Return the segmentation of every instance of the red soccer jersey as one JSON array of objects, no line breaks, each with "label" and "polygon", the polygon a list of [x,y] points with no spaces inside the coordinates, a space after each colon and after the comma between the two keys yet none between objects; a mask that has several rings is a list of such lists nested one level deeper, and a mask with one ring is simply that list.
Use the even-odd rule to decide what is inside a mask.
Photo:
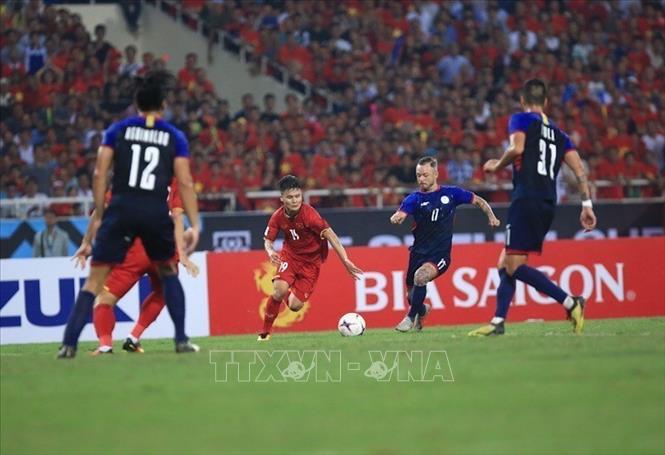
[{"label": "red soccer jersey", "polygon": [[276,210],[271,217],[263,237],[273,242],[281,230],[285,237],[282,255],[287,257],[306,262],[316,262],[325,260],[328,252],[327,240],[322,237],[322,232],[330,227],[329,225],[313,207],[303,203],[302,208],[294,218],[287,217],[283,206]]}]

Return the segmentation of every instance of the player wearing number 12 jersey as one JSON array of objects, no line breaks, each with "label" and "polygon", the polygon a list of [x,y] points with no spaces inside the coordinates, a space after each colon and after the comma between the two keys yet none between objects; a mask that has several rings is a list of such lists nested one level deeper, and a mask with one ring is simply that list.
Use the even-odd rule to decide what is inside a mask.
[{"label": "player wearing number 12 jersey", "polygon": [[504,324],[510,304],[515,292],[515,279],[520,280],[563,305],[572,324],[574,333],[581,333],[584,325],[584,298],[577,296],[570,296],[538,270],[527,265],[527,260],[530,253],[540,254],[545,236],[549,229],[554,217],[556,201],[556,178],[563,161],[575,172],[582,198],[581,225],[588,230],[593,229],[596,223],[586,177],[579,155],[569,137],[547,118],[544,112],[547,102],[545,82],[533,78],[524,85],[521,101],[524,112],[513,115],[509,122],[510,145],[500,160],[490,160],[483,165],[486,172],[496,172],[513,163],[513,190],[506,228],[506,245],[499,258],[499,272],[500,282],[497,292],[497,306],[495,315],[490,324],[470,332],[470,336],[500,335],[505,332]]},{"label": "player wearing number 12 jersey", "polygon": [[[98,152],[93,180],[95,211],[91,222],[93,226],[91,237],[95,239],[90,274],[78,295],[68,320],[58,358],[71,358],[75,356],[80,333],[87,322],[96,297],[101,291],[105,281],[114,265],[121,264],[135,239],[140,238],[148,256],[157,269],[167,307],[175,326],[176,352],[193,352],[197,350],[190,342],[185,332],[185,303],[184,292],[178,278],[174,226],[167,201],[168,188],[175,174],[185,211],[192,225],[192,246],[197,243],[199,230],[198,209],[190,170],[188,145],[183,133],[161,118],[167,91],[174,83],[174,77],[166,71],[156,71],[136,80],[135,103],[140,115],[129,117],[113,124],[107,129]],[[113,194],[107,209],[105,202],[108,174],[113,167]]]},{"label": "player wearing number 12 jersey", "polygon": [[415,223],[413,228],[414,242],[410,249],[409,263],[406,277],[407,297],[410,307],[409,312],[395,328],[398,332],[417,331],[422,330],[423,321],[430,309],[429,305],[424,304],[427,283],[442,275],[450,266],[454,217],[457,206],[464,204],[473,204],[480,208],[487,215],[490,226],[496,226],[500,224],[488,203],[482,198],[469,191],[453,186],[440,186],[437,182],[438,175],[436,158],[424,157],[419,160],[415,170],[420,191],[412,193],[406,197],[399,208],[390,218],[392,224],[401,224],[410,214],[414,219]]},{"label": "player wearing number 12 jersey", "polygon": [[[303,196],[300,181],[294,176],[288,175],[279,180],[280,199],[283,205],[272,214],[264,235],[264,246],[272,264],[278,268],[273,280],[274,291],[266,307],[263,328],[258,337],[259,341],[270,340],[270,332],[274,321],[279,313],[281,303],[286,297],[287,305],[291,311],[297,312],[303,307],[304,303],[313,293],[319,274],[320,268],[328,254],[328,241],[330,243],[348,272],[354,279],[358,279],[363,272],[350,261],[344,248],[330,226],[312,206],[303,203]],[[273,244],[280,232],[284,232],[284,243],[280,254],[275,251]]]}]

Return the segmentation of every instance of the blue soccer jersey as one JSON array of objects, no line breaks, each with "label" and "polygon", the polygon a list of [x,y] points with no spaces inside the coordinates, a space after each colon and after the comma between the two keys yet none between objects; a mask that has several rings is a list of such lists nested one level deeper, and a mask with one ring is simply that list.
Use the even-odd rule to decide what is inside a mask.
[{"label": "blue soccer jersey", "polygon": [[164,120],[137,116],[133,116],[113,124],[105,131],[102,144],[114,150],[113,161],[113,196],[128,194],[147,196],[154,196],[165,204],[173,175],[173,163],[175,157],[189,157],[187,140],[184,134],[172,125]]},{"label": "blue soccer jersey", "polygon": [[512,199],[529,198],[540,200],[556,201],[556,179],[565,154],[575,148],[568,135],[559,129],[543,114],[531,112],[523,112],[512,115],[509,122],[509,134],[522,131],[525,135],[524,153],[515,160],[513,168],[513,192]]},{"label": "blue soccer jersey", "polygon": [[474,196],[472,192],[454,186],[441,186],[434,192],[414,192],[407,196],[402,203],[399,210],[413,216],[415,223],[412,229],[414,237],[414,242],[411,248],[412,253],[424,256],[436,256],[449,260],[452,243],[453,226],[455,211],[458,205],[471,203]]}]

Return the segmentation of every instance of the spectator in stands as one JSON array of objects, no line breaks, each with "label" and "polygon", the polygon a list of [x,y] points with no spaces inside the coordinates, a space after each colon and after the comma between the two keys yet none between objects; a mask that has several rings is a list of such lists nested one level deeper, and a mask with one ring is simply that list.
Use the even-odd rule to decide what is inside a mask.
[{"label": "spectator in stands", "polygon": [[237,120],[241,118],[247,118],[251,109],[255,107],[254,96],[250,93],[244,93],[241,99],[242,105],[242,109],[237,112],[233,117],[233,120]]},{"label": "spectator in stands", "polygon": [[123,0],[120,4],[121,9],[124,17],[127,23],[128,29],[135,37],[138,32],[139,28],[139,21],[141,13],[142,5],[141,0]]},{"label": "spectator in stands", "polygon": [[264,106],[264,110],[261,114],[260,120],[263,121],[271,122],[279,119],[279,115],[275,111],[276,99],[274,93],[269,93],[263,96],[263,100]]},{"label": "spectator in stands", "polygon": [[30,204],[25,203],[21,205],[21,208],[17,214],[22,219],[41,216],[43,213],[45,203],[47,199],[47,195],[38,191],[37,182],[32,178],[28,177],[26,180],[24,194],[22,198],[27,200],[31,200],[35,201]]},{"label": "spectator in stands", "polygon": [[35,234],[33,241],[33,257],[59,257],[68,256],[69,237],[65,232],[57,226],[57,220],[55,211],[49,207],[44,212],[44,221],[46,225],[45,229],[40,232]]},{"label": "spectator in stands", "polygon": [[119,68],[119,74],[122,76],[128,76],[132,77],[136,76],[141,68],[141,64],[136,60],[137,56],[137,47],[133,45],[129,45],[125,47],[124,54],[125,60]]},{"label": "spectator in stands", "polygon": [[447,171],[448,177],[453,184],[459,186],[465,186],[472,180],[474,173],[474,168],[463,147],[457,147],[454,155],[454,159],[448,162]]}]

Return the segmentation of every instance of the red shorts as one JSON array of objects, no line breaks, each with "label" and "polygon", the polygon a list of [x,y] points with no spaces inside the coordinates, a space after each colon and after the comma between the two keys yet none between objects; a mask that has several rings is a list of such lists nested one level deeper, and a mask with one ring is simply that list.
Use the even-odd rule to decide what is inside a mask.
[{"label": "red shorts", "polygon": [[161,291],[161,283],[155,267],[147,255],[145,250],[141,241],[137,238],[128,251],[124,261],[113,268],[109,276],[106,280],[104,288],[109,292],[119,299],[123,297],[141,278],[144,274],[148,274],[151,282],[152,289],[155,291]]},{"label": "red shorts", "polygon": [[282,280],[288,283],[292,292],[300,301],[305,302],[312,294],[319,276],[321,263],[317,262],[311,263],[298,261],[288,258],[284,258],[272,281],[278,280]]}]

